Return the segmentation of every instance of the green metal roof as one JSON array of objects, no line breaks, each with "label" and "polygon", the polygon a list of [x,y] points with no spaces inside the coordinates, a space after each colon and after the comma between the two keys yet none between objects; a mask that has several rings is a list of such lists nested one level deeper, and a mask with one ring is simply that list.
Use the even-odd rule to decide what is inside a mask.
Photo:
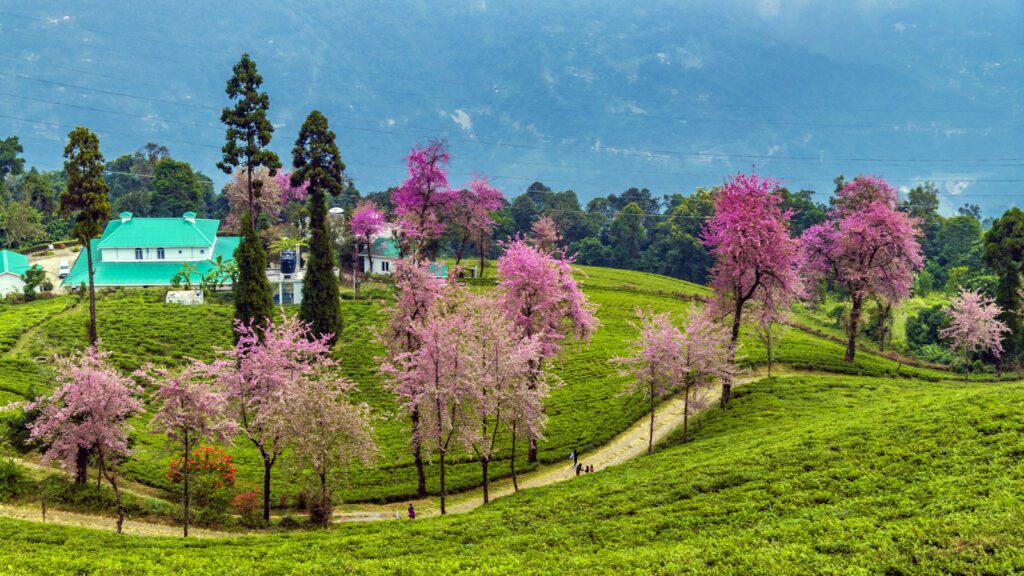
[{"label": "green metal roof", "polygon": [[392,238],[378,238],[372,243],[371,254],[373,257],[382,258],[396,259],[400,258],[400,251],[398,241]]},{"label": "green metal roof", "polygon": [[15,252],[7,250],[0,250],[0,274],[5,273],[12,273],[20,276],[29,268],[28,259],[25,255]]},{"label": "green metal roof", "polygon": [[[172,277],[180,271],[183,262],[153,261],[106,262],[100,260],[96,247],[101,240],[93,240],[94,266],[94,281],[97,286],[163,286],[170,285]],[[240,237],[218,237],[210,260],[195,261],[189,262],[196,266],[196,272],[190,275],[192,283],[198,286],[202,276],[215,267],[212,261],[219,256],[226,261],[234,260],[234,252],[240,242]],[[69,275],[62,283],[66,286],[73,286],[88,282],[88,264],[82,250]]]},{"label": "green metal roof", "polygon": [[215,239],[220,220],[206,219],[194,219],[190,221],[183,218],[136,218],[130,217],[125,220],[118,219],[108,222],[103,234],[94,247],[101,248],[124,247],[170,247],[209,246]]}]

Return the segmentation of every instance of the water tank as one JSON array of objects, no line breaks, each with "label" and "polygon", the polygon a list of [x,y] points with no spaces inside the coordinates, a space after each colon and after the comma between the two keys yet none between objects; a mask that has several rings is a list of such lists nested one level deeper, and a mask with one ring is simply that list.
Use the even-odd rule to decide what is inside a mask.
[{"label": "water tank", "polygon": [[296,270],[297,258],[296,250],[287,249],[282,251],[280,256],[281,268],[281,274],[294,274]]}]

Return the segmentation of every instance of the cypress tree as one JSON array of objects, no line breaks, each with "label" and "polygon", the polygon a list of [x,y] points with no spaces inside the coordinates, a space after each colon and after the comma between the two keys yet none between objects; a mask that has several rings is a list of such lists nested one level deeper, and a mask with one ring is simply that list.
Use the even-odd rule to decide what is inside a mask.
[{"label": "cypress tree", "polygon": [[335,134],[329,128],[327,118],[315,109],[309,115],[303,124],[293,150],[293,172],[291,178],[293,187],[308,181],[310,225],[309,257],[303,284],[303,295],[300,311],[300,318],[311,325],[312,335],[332,334],[337,335],[342,327],[338,283],[334,268],[335,257],[333,251],[327,213],[326,194],[337,196],[343,192],[345,179],[343,172],[345,168],[335,141]]},{"label": "cypress tree", "polygon": [[[88,335],[90,344],[94,346],[98,343],[96,313],[93,256],[91,241],[102,233],[110,213],[110,206],[108,198],[109,186],[103,177],[104,159],[99,149],[98,137],[86,128],[78,127],[69,134],[69,142],[64,151],[67,186],[59,198],[61,213],[66,216],[73,214],[75,219],[71,236],[84,248],[88,267],[89,320]],[[76,461],[75,483],[82,484],[86,483],[87,466],[90,447],[79,446]]]},{"label": "cypress tree", "polygon": [[267,148],[274,128],[265,115],[270,105],[267,92],[261,92],[262,78],[257,71],[255,62],[247,54],[243,54],[226,86],[228,98],[236,101],[234,107],[225,107],[220,119],[227,127],[225,144],[222,148],[223,160],[217,166],[228,175],[240,166],[246,173],[248,205],[242,216],[242,239],[234,255],[239,273],[233,288],[235,304],[235,318],[244,322],[264,323],[272,316],[273,306],[272,289],[266,275],[267,255],[254,229],[255,199],[260,196],[261,181],[253,182],[253,172],[260,166],[267,167],[272,177],[281,166],[278,156]]},{"label": "cypress tree", "polygon": [[1022,334],[1024,330],[1018,311],[1020,307],[1019,291],[1021,287],[1022,260],[1024,260],[1024,211],[1015,207],[1006,211],[1001,217],[994,220],[984,239],[984,257],[987,264],[998,276],[999,280],[996,287],[995,300],[1002,310],[1000,318],[1010,328],[1010,332],[1004,335],[1002,341],[1004,352],[997,362],[997,370],[1001,371],[1005,362],[1018,358],[1022,351]]}]

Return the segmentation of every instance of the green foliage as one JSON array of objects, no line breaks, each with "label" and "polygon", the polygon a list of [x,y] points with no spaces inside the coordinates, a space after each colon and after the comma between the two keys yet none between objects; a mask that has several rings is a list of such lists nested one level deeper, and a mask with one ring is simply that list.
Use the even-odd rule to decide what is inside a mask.
[{"label": "green foliage", "polygon": [[[920,349],[925,346],[939,344],[941,340],[938,332],[944,325],[946,321],[945,306],[937,305],[920,311],[907,319],[905,328],[907,345],[914,349]],[[934,351],[929,354],[934,356]]]},{"label": "green foliage", "polygon": [[1000,318],[1012,331],[1003,339],[1004,358],[1015,358],[1021,351],[1021,336],[1024,332],[1018,311],[1021,303],[1018,293],[1021,286],[1021,263],[1024,258],[1024,211],[1014,207],[1005,212],[1003,216],[994,220],[991,228],[985,236],[984,245],[984,260],[999,278],[995,291],[995,301],[1004,311]]},{"label": "green foliage", "polygon": [[29,575],[85,571],[145,574],[176,572],[231,574],[327,573],[342,567],[353,574],[567,573],[706,574],[1003,574],[1024,571],[1024,558],[1017,552],[1024,544],[1014,510],[1024,486],[1019,470],[1024,415],[1012,407],[1024,401],[1024,386],[939,384],[830,376],[768,379],[739,388],[730,409],[702,415],[693,442],[683,445],[673,436],[652,456],[558,484],[500,499],[473,513],[411,522],[352,523],[328,533],[291,534],[195,543],[176,539],[144,539],[10,520],[0,520],[0,562]]},{"label": "green foliage", "polygon": [[199,212],[203,210],[202,186],[197,174],[192,169],[188,163],[167,158],[158,161],[155,166],[150,207],[151,215],[157,217],[178,217],[187,212]]},{"label": "green foliage", "polygon": [[27,491],[31,486],[31,482],[23,468],[19,466],[12,460],[8,458],[0,458],[0,502],[7,502]]},{"label": "green foliage", "polygon": [[315,110],[309,114],[301,129],[293,151],[294,171],[291,184],[296,186],[308,181],[311,242],[310,243],[309,258],[303,283],[303,298],[300,310],[300,318],[310,324],[314,334],[339,334],[342,328],[338,282],[334,267],[336,259],[333,251],[330,225],[327,220],[326,195],[337,196],[345,189],[343,183],[345,166],[334,140],[335,136],[328,126],[327,120],[319,111]]},{"label": "green foliage", "polygon": [[273,317],[273,302],[272,289],[266,274],[267,263],[266,254],[252,223],[250,211],[242,214],[241,232],[243,236],[234,256],[238,271],[237,282],[233,284],[233,290],[235,310],[235,318],[246,323],[253,321],[260,325]]}]

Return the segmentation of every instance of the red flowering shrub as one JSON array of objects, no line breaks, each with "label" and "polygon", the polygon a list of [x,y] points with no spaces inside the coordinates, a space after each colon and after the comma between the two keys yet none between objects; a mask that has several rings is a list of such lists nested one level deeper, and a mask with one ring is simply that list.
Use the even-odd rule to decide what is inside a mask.
[{"label": "red flowering shrub", "polygon": [[188,466],[191,500],[200,506],[222,510],[227,506],[235,481],[235,470],[231,456],[220,449],[209,447],[201,447],[192,451],[187,463],[183,457],[176,458],[169,463],[167,476],[172,484],[181,485],[184,479],[185,466]]},{"label": "red flowering shrub", "polygon": [[262,519],[260,513],[262,509],[262,498],[261,491],[254,485],[247,482],[231,501],[231,504],[235,509],[241,518],[243,524],[249,526],[255,526],[259,524]]}]

